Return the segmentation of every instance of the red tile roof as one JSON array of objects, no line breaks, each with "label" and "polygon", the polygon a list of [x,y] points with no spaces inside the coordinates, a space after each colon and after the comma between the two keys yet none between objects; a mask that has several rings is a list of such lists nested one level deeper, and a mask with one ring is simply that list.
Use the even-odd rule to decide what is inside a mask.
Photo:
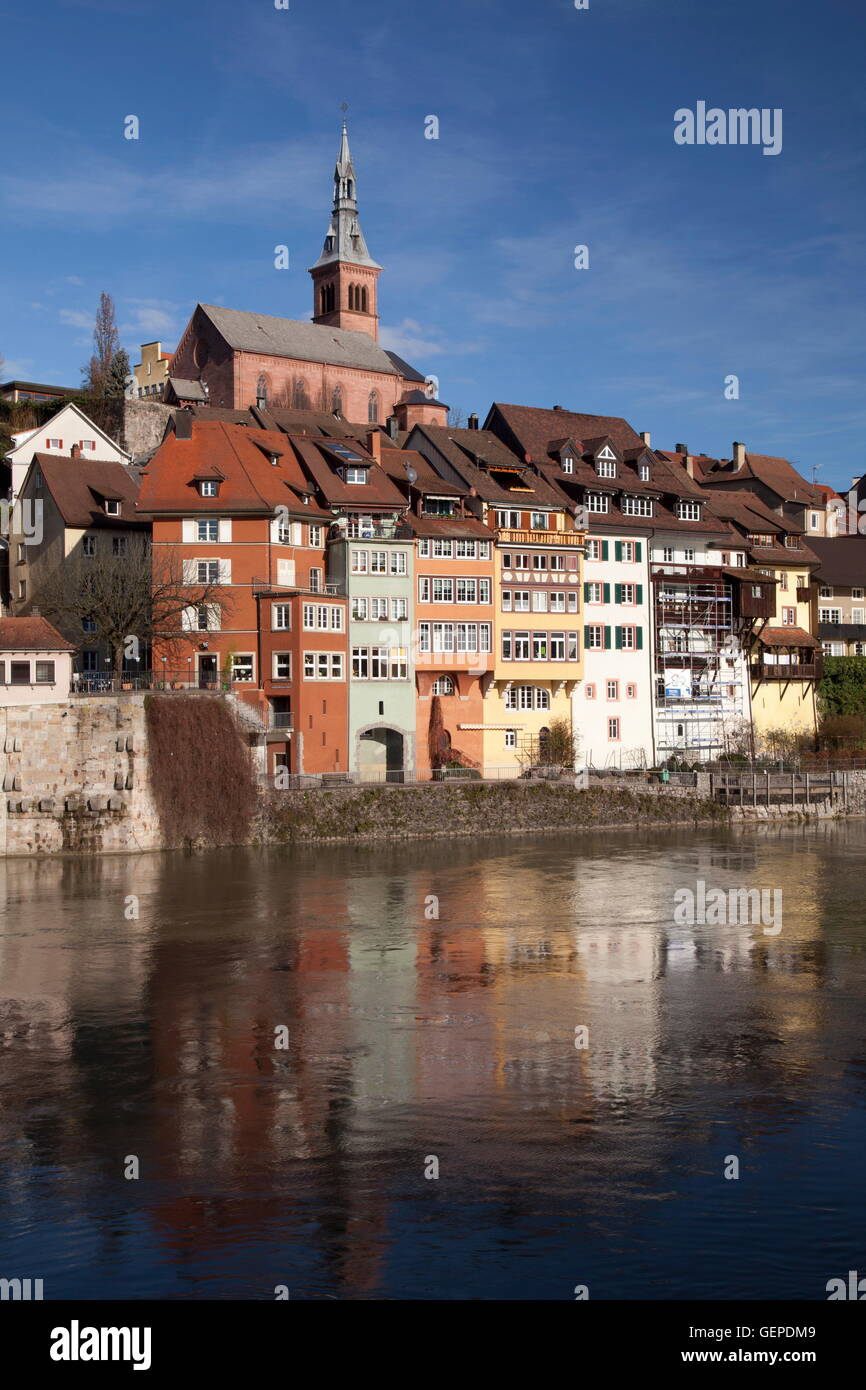
[{"label": "red tile roof", "polygon": [[[216,514],[272,514],[277,505],[296,506],[300,497],[314,492],[290,441],[284,433],[195,417],[192,422],[192,439],[179,439],[173,434],[166,437],[149,462],[143,474],[138,511],[155,515],[200,512]],[[224,477],[217,497],[200,497],[193,479],[203,475]],[[303,510],[311,516],[329,516],[314,500]],[[276,467],[270,462],[271,454],[279,456]]]},{"label": "red tile roof", "polygon": [[498,434],[504,425],[501,437],[535,460],[547,459],[551,441],[570,437],[583,443],[589,440],[609,437],[621,450],[642,447],[643,442],[640,436],[626,420],[620,417],[590,415],[559,409],[549,409],[494,402],[484,426]]},{"label": "red tile roof", "polygon": [[65,639],[45,618],[30,616],[0,618],[0,652],[31,651],[75,651],[75,645]]},{"label": "red tile roof", "polygon": [[807,631],[798,627],[769,627],[757,634],[757,640],[766,647],[785,647],[790,646],[817,647],[821,644]]}]

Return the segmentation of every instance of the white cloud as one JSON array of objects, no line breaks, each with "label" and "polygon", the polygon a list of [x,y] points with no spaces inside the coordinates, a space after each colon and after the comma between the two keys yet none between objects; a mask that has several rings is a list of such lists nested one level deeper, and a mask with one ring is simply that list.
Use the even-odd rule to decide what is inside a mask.
[{"label": "white cloud", "polygon": [[406,318],[397,326],[380,325],[380,337],[383,347],[397,353],[411,363],[416,359],[421,359],[448,354],[471,353],[481,351],[480,342],[442,342],[425,335],[420,323],[411,318]]},{"label": "white cloud", "polygon": [[84,329],[93,329],[95,321],[95,314],[86,312],[66,309],[59,310],[59,319],[65,324]]}]

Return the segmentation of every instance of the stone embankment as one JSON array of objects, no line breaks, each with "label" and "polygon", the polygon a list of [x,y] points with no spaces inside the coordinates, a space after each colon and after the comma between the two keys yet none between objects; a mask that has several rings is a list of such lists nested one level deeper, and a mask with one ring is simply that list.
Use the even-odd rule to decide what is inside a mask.
[{"label": "stone embankment", "polygon": [[266,783],[250,793],[252,813],[242,833],[201,810],[241,795],[236,781],[245,759],[221,759],[214,753],[212,733],[196,741],[193,731],[208,728],[204,713],[188,720],[178,760],[187,771],[191,794],[185,798],[153,795],[156,777],[163,791],[172,779],[154,772],[157,746],[149,743],[148,698],[182,701],[200,696],[152,696],[130,693],[74,698],[64,705],[0,707],[0,767],[4,785],[0,801],[0,855],[141,851],[231,843],[294,844],[533,834],[602,828],[804,822],[866,813],[866,773],[854,772],[810,804],[724,806],[710,796],[709,775],[699,774],[696,785],[678,785],[632,777],[592,778],[586,791],[564,781],[461,782],[377,786],[348,784],[325,789],[279,790]]}]

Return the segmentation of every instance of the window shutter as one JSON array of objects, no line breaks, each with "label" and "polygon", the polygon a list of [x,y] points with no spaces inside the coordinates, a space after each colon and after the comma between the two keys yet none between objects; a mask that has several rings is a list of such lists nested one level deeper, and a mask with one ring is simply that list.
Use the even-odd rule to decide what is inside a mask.
[{"label": "window shutter", "polygon": [[611,626],[605,626],[604,631],[604,643],[605,649],[610,649],[611,645]]},{"label": "window shutter", "polygon": [[184,543],[194,543],[197,535],[196,523],[194,519],[184,519],[182,523],[182,539]]},{"label": "window shutter", "polygon": [[585,581],[583,586],[584,590],[584,599],[585,603],[589,602],[589,582]]},{"label": "window shutter", "polygon": [[623,641],[622,631],[623,633],[622,626],[617,626],[615,630],[615,645],[617,650],[622,649]]},{"label": "window shutter", "polygon": [[196,561],[192,560],[183,560],[183,584],[192,584],[196,583],[197,570],[196,569]]},{"label": "window shutter", "polygon": [[642,542],[635,542],[635,558],[636,562],[641,562],[642,556]]},{"label": "window shutter", "polygon": [[277,562],[277,581],[280,586],[285,587],[292,587],[295,583],[295,560],[279,559]]},{"label": "window shutter", "polygon": [[622,541],[615,541],[615,557],[616,561],[622,561]]},{"label": "window shutter", "polygon": [[607,561],[609,557],[609,544],[607,540],[603,540],[601,545],[602,557],[602,561]]},{"label": "window shutter", "polygon": [[218,534],[220,542],[231,542],[232,536],[232,523],[230,518],[220,518],[218,525]]},{"label": "window shutter", "polygon": [[219,559],[219,580],[220,584],[231,584],[231,561],[227,559]]},{"label": "window shutter", "polygon": [[193,631],[196,625],[195,619],[196,615],[196,610],[193,606],[182,609],[181,618],[182,631]]},{"label": "window shutter", "polygon": [[208,631],[219,631],[221,626],[221,609],[219,604],[208,604],[207,609]]},{"label": "window shutter", "polygon": [[589,645],[589,639],[588,637],[589,629],[586,625],[583,630],[584,634],[584,649],[587,650]]},{"label": "window shutter", "polygon": [[636,650],[643,650],[643,630],[641,626],[636,629]]},{"label": "window shutter", "polygon": [[603,583],[603,600],[605,604],[609,604],[610,600],[610,583]]},{"label": "window shutter", "polygon": [[622,585],[618,583],[614,584],[615,601],[618,605],[622,602]]},{"label": "window shutter", "polygon": [[303,527],[301,522],[292,522],[291,527],[292,543],[297,546],[301,546],[303,542]]},{"label": "window shutter", "polygon": [[638,605],[641,605],[643,602],[643,586],[639,584],[636,587],[636,600]]}]

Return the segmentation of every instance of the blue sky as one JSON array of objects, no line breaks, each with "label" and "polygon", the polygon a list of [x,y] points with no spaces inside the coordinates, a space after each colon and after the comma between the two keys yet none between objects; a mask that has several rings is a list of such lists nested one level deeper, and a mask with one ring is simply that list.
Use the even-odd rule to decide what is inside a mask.
[{"label": "blue sky", "polygon": [[[624,416],[661,446],[728,455],[736,438],[753,451],[787,455],[809,476],[838,487],[866,469],[864,382],[865,12],[862,0],[594,0],[580,12],[571,0],[442,0],[436,5],[394,0],[292,0],[286,12],[269,0],[161,0],[137,7],[124,0],[2,0],[4,155],[0,176],[0,347],[6,375],[75,385],[88,354],[96,301],[103,288],[114,296],[125,347],[156,338],[173,347],[197,300],[299,318],[311,313],[309,275],[326,229],[342,102],[346,102],[362,220],[371,253],[386,267],[379,281],[383,341],[438,378],[445,402],[483,415],[493,399]],[[783,149],[775,158],[752,146],[677,146],[673,113],[700,101],[711,106],[783,109]],[[123,139],[124,116],[139,116],[140,140]],[[273,249],[289,245],[291,269],[275,270]],[[439,140],[424,139],[425,116],[439,116]],[[724,399],[727,375],[739,377],[740,400]],[[576,245],[589,246],[589,269],[574,269]]]}]

